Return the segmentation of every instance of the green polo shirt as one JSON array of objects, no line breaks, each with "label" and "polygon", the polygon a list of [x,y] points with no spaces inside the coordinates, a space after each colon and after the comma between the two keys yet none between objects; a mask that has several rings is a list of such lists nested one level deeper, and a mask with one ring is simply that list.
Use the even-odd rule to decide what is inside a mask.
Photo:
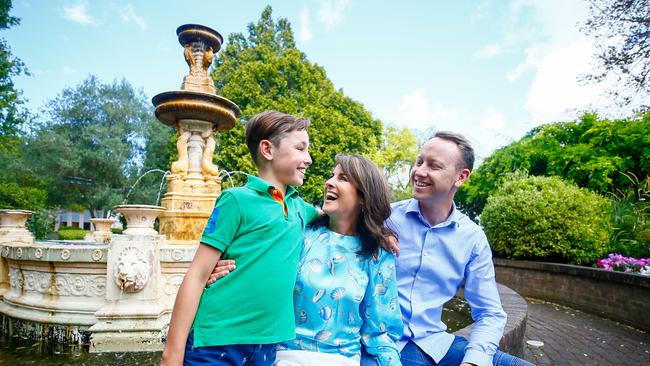
[{"label": "green polo shirt", "polygon": [[273,199],[269,191],[272,186],[261,178],[250,176],[246,185],[224,191],[219,198],[201,238],[202,243],[213,246],[223,252],[222,259],[235,259],[237,269],[204,291],[193,324],[195,347],[205,346],[239,344],[266,344],[279,342],[295,338],[295,328],[292,293],[294,288],[298,262],[304,239],[304,227],[318,216],[317,209],[303,201],[293,187],[288,187],[284,201],[287,211],[286,217],[283,206]]}]

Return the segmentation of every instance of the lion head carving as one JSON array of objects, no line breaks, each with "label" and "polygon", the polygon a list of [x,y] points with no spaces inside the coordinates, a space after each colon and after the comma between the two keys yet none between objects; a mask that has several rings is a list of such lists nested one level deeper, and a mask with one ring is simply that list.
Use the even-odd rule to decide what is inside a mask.
[{"label": "lion head carving", "polygon": [[114,267],[114,275],[117,285],[126,292],[137,292],[143,289],[146,285],[151,275],[152,268],[151,265],[142,251],[134,247],[128,247],[122,250]]}]

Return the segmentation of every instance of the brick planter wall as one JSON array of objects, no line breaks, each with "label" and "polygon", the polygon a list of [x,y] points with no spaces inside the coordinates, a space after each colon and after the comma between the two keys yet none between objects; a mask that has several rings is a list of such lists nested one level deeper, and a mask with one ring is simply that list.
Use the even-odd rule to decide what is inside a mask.
[{"label": "brick planter wall", "polygon": [[516,261],[494,258],[497,281],[511,288],[524,296],[532,297],[559,303],[581,310],[603,316],[625,323],[650,332],[650,277],[618,272],[606,271],[594,268],[570,265],[539,262]]}]

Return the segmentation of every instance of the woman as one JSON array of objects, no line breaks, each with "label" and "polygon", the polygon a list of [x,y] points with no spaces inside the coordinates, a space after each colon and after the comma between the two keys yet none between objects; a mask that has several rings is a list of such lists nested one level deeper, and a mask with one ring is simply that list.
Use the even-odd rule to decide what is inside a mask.
[{"label": "woman", "polygon": [[[294,292],[294,304],[296,327],[296,336],[294,340],[282,343],[278,348],[276,366],[324,365],[359,365],[362,343],[365,350],[376,359],[379,365],[400,365],[399,352],[395,344],[402,334],[403,328],[397,296],[394,256],[380,247],[389,247],[388,239],[392,234],[383,224],[390,214],[390,207],[388,187],[383,175],[375,164],[363,157],[350,155],[338,155],[332,176],[325,184],[324,203],[322,209],[327,215],[323,220],[307,229]],[[234,267],[233,261],[221,261],[213,276],[221,277]]]}]

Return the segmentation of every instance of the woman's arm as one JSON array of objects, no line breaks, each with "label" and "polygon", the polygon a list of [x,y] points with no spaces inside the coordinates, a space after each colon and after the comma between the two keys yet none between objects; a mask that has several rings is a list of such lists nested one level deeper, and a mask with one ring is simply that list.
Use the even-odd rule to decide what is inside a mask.
[{"label": "woman's arm", "polygon": [[375,357],[380,366],[401,366],[400,357],[396,344],[403,334],[403,326],[399,304],[395,273],[395,259],[393,255],[383,250],[379,250],[379,259],[370,259],[368,266],[368,283],[364,299],[361,304],[360,312],[363,322],[361,330],[361,339],[367,353]]},{"label": "woman's arm", "polygon": [[208,279],[206,283],[206,288],[215,283],[219,279],[224,277],[237,268],[234,260],[221,260],[220,258],[210,274]]},{"label": "woman's arm", "polygon": [[162,357],[162,361],[161,365],[183,365],[185,346],[200,300],[203,291],[205,287],[205,280],[208,276],[223,253],[212,246],[201,243],[198,247],[192,262],[184,278],[178,291],[172,313],[168,335]]}]

